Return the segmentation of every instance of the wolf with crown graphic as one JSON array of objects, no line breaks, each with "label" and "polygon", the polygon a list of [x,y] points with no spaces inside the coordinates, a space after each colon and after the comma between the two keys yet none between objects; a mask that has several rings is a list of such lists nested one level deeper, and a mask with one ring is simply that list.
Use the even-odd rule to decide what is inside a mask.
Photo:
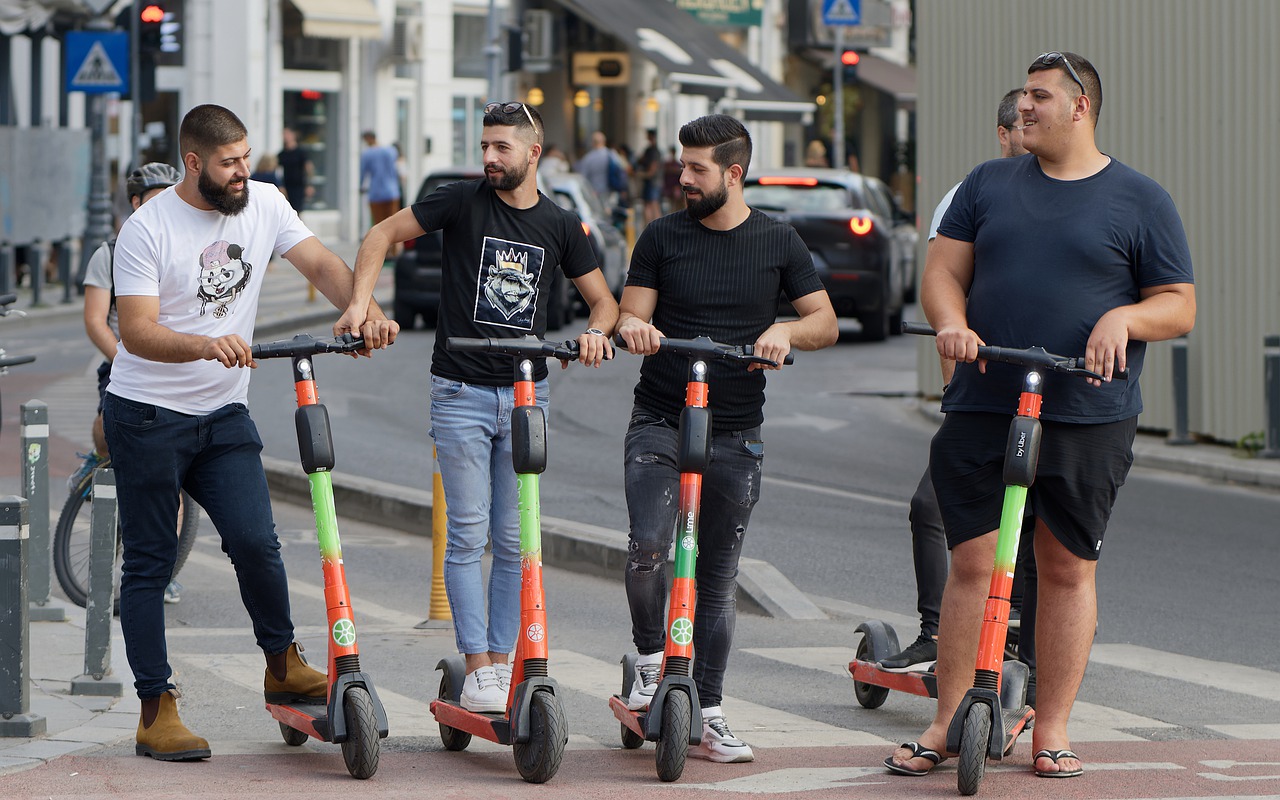
[{"label": "wolf with crown graphic", "polygon": [[491,322],[531,330],[536,310],[536,299],[544,254],[541,248],[507,241],[486,238],[483,262],[476,313],[477,321]]}]

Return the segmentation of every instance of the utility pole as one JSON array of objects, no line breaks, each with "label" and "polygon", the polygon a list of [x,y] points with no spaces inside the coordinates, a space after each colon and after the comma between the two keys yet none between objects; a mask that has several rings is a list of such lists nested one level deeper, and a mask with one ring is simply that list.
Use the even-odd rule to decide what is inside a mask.
[{"label": "utility pole", "polygon": [[489,11],[487,21],[485,53],[486,57],[488,86],[488,102],[499,101],[501,73],[501,58],[503,50],[499,40],[500,30],[496,0],[489,0]]},{"label": "utility pole", "polygon": [[831,151],[832,167],[838,169],[846,167],[845,150],[845,112],[843,95],[844,73],[844,66],[841,59],[844,49],[845,29],[843,25],[836,26],[833,56],[833,91],[834,115],[833,138]]},{"label": "utility pole", "polygon": [[[88,207],[88,223],[85,231],[79,276],[83,276],[89,260],[96,251],[112,235],[112,217],[108,185],[107,162],[105,150],[107,97],[101,93],[94,93],[90,99],[89,110],[91,133],[91,180]],[[112,22],[100,14],[90,19],[86,26],[90,30],[104,31],[113,29]]]}]

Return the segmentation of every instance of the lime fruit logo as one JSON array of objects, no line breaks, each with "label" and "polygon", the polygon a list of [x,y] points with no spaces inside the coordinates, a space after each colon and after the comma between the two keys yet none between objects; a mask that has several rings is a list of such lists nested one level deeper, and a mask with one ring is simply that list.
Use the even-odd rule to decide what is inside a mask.
[{"label": "lime fruit logo", "polygon": [[687,535],[682,538],[681,543],[682,548],[687,551],[691,551],[694,550],[695,544],[694,536]]},{"label": "lime fruit logo", "polygon": [[534,642],[541,642],[545,636],[545,632],[543,626],[538,623],[534,623],[529,625],[526,631],[527,640]]},{"label": "lime fruit logo", "polygon": [[336,644],[344,647],[354,645],[356,638],[354,625],[349,619],[339,619],[334,624],[332,630],[332,637]]},{"label": "lime fruit logo", "polygon": [[681,617],[672,622],[670,629],[670,636],[675,643],[681,645],[688,645],[693,640],[693,623],[686,617]]}]

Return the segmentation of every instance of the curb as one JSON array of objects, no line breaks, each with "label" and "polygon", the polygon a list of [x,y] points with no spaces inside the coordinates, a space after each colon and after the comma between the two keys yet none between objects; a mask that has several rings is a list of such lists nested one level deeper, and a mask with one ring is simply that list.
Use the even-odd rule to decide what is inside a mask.
[{"label": "curb", "polygon": [[[380,481],[335,473],[332,480],[335,506],[345,514],[369,523],[427,537],[432,535],[432,497],[430,492],[410,487],[388,485]],[[544,555],[549,563],[599,577],[618,579],[624,575],[629,537],[623,532],[543,515],[541,529]],[[769,562],[742,557],[739,564],[737,601],[742,610],[767,616],[791,619],[826,619],[827,615]],[[309,481],[296,463],[263,455],[262,460],[273,499],[307,505],[311,502]]]}]

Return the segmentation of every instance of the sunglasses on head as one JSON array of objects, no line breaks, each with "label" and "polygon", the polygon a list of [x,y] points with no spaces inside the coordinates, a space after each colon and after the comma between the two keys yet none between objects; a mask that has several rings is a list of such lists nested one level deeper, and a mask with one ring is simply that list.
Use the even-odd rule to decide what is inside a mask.
[{"label": "sunglasses on head", "polygon": [[1080,88],[1082,94],[1087,94],[1085,88],[1081,79],[1067,57],[1062,52],[1048,52],[1042,54],[1035,59],[1032,64],[1033,67],[1053,67],[1060,59],[1065,66],[1070,76],[1077,84]]},{"label": "sunglasses on head", "polygon": [[484,114],[492,114],[499,111],[505,114],[512,114],[522,110],[536,133],[538,133],[538,127],[527,107],[523,102],[490,102],[483,107]]}]

